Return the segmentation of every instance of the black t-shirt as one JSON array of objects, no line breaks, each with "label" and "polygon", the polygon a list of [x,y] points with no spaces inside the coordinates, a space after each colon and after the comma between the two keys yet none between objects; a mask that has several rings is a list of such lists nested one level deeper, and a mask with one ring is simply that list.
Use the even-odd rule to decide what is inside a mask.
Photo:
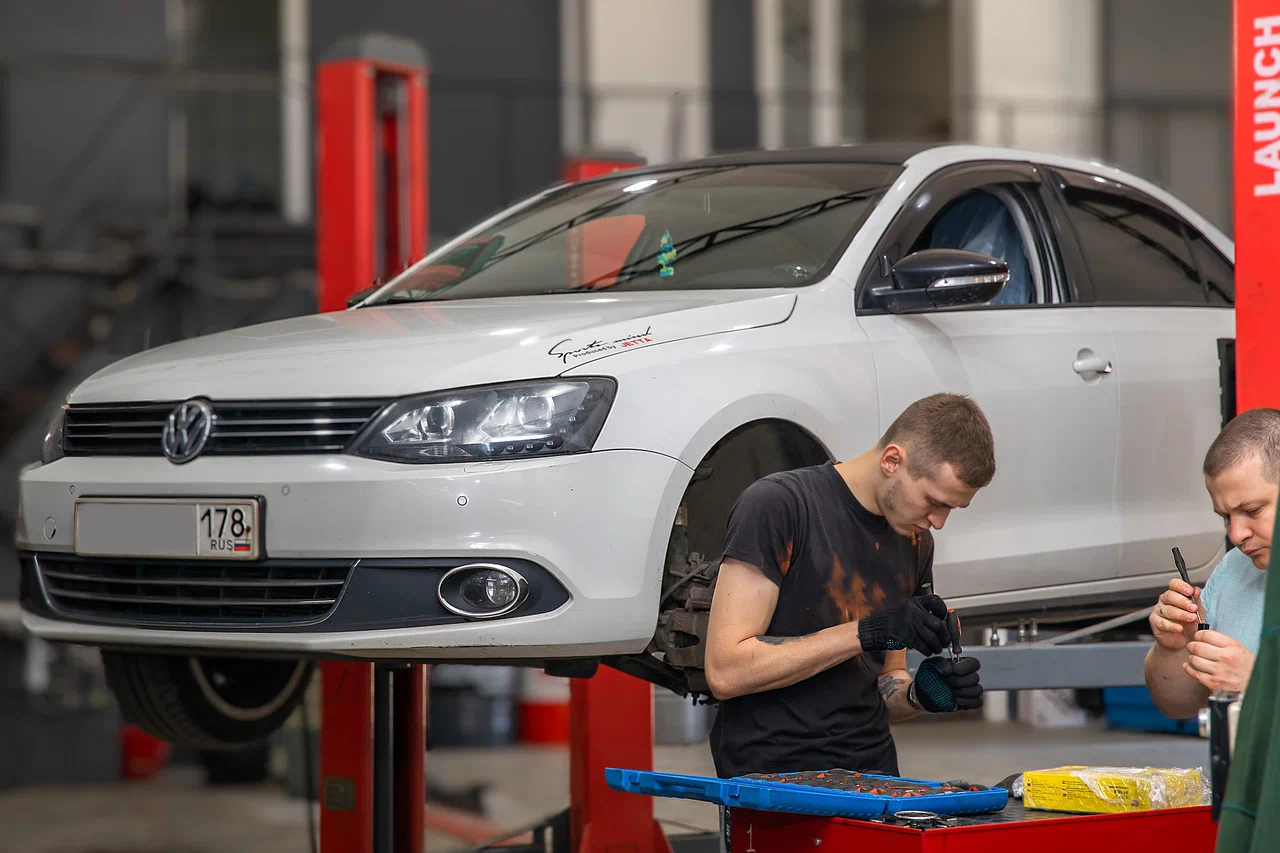
[{"label": "black t-shirt", "polygon": [[[730,514],[724,555],[756,566],[779,587],[779,598],[767,632],[768,636],[802,636],[873,614],[925,593],[921,585],[932,582],[933,544],[932,533],[904,537],[859,503],[832,462],[817,466],[773,474],[755,482],[740,495]],[[711,735],[712,753],[719,776],[840,768],[897,775],[897,757],[877,679],[882,670],[885,652],[866,652],[788,687],[721,701]]]}]

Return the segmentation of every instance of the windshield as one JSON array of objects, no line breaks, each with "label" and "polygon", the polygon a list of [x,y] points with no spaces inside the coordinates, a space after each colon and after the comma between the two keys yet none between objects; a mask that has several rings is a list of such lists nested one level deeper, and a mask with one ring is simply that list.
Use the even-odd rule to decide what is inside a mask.
[{"label": "windshield", "polygon": [[807,284],[829,265],[883,192],[902,170],[897,166],[863,163],[797,163],[785,164],[720,165],[658,172],[620,173],[610,179],[566,186],[498,221],[421,266],[407,272],[370,304],[609,290],[623,291],[785,287]]}]

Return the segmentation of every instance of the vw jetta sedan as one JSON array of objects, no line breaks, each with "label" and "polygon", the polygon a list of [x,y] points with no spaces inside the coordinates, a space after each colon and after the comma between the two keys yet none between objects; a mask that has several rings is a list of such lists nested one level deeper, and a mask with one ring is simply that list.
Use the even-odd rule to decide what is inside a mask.
[{"label": "vw jetta sedan", "polygon": [[956,145],[937,147],[867,146],[747,153],[644,168],[548,189],[481,223],[381,287],[358,295],[349,310],[268,323],[169,345],[121,360],[76,387],[48,434],[41,463],[22,472],[18,532],[24,625],[37,637],[98,646],[125,715],[166,739],[206,748],[229,747],[267,735],[295,707],[317,657],[517,663],[571,673],[603,660],[682,693],[704,693],[702,643],[725,519],[738,493],[760,475],[860,453],[909,402],[941,389],[973,395],[993,423],[1000,469],[994,482],[937,537],[936,590],[967,617],[994,618],[1149,601],[1171,576],[1170,548],[1177,544],[1201,581],[1224,550],[1223,531],[1204,493],[1198,462],[1220,425],[1219,341],[1234,337],[1232,245],[1218,229],[1160,188],[1098,163],[1038,153]]}]

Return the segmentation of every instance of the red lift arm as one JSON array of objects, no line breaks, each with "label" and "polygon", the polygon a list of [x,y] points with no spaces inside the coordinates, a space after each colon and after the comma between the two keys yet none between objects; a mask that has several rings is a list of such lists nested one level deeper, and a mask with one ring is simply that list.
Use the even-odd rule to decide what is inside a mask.
[{"label": "red lift arm", "polygon": [[[317,128],[317,263],[320,311],[343,310],[352,294],[388,278],[424,255],[427,229],[427,56],[417,44],[402,39],[376,35],[355,37],[336,44],[319,65],[316,80]],[[424,665],[390,667],[327,660],[322,667],[320,850],[324,853],[422,853],[425,845],[425,758],[427,679]]]}]

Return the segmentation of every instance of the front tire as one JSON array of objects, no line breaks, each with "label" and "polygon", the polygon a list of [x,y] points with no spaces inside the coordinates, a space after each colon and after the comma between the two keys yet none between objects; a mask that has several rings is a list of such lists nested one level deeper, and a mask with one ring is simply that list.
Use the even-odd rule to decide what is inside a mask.
[{"label": "front tire", "polygon": [[199,657],[102,652],[107,682],[117,699],[124,719],[154,736],[173,744],[203,750],[235,750],[262,740],[281,727],[303,697],[315,668],[311,661],[218,657]]}]

